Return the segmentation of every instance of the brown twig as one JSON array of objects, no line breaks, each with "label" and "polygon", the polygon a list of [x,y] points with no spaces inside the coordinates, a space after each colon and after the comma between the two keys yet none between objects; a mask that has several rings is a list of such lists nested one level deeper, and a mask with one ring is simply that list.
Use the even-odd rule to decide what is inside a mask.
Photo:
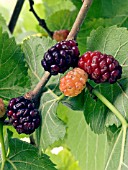
[{"label": "brown twig", "polygon": [[50,78],[51,76],[49,72],[45,71],[44,75],[43,76],[36,86],[33,90],[25,94],[24,97],[30,100],[32,100],[36,101],[40,96],[42,92],[43,88],[46,84]]},{"label": "brown twig", "polygon": [[40,18],[35,11],[33,7],[34,5],[34,1],[33,0],[29,0],[30,8],[30,10],[33,14],[39,23],[40,26],[45,29],[48,34],[52,39],[53,35],[53,32],[49,30],[49,29],[46,24],[45,20]]},{"label": "brown twig", "polygon": [[83,22],[88,11],[91,5],[93,0],[84,0],[81,8],[74,23],[70,32],[67,38],[67,40],[74,39],[75,39],[75,38],[77,35]]}]

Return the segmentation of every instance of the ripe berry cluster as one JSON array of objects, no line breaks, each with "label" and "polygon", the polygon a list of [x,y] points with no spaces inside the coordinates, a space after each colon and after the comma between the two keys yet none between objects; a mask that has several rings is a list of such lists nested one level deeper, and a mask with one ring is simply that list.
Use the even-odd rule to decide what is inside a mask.
[{"label": "ripe berry cluster", "polygon": [[79,56],[79,51],[77,45],[78,45],[74,40],[71,40],[67,41],[63,41],[59,42],[55,45],[50,48],[44,55],[44,57],[41,62],[42,66],[44,67],[45,71],[49,71],[51,75],[57,75],[59,73],[63,73],[71,67],[76,67],[78,62]]},{"label": "ripe berry cluster", "polygon": [[40,124],[40,117],[39,113],[37,109],[35,109],[34,102],[33,104],[30,100],[26,99],[22,96],[20,97],[11,99],[7,108],[7,115],[11,124],[12,124],[19,134],[23,133],[28,134],[30,134],[34,132],[36,128],[38,128]]},{"label": "ripe berry cluster", "polygon": [[93,80],[94,80],[95,83],[99,83],[108,82],[111,84],[116,83],[114,82],[118,81],[116,80],[121,78],[122,71],[122,67],[120,66],[118,61],[112,56],[111,55],[103,54],[100,52],[98,51],[90,52],[91,51],[87,52],[81,56],[78,62],[78,66],[86,72],[88,73],[90,79]]}]

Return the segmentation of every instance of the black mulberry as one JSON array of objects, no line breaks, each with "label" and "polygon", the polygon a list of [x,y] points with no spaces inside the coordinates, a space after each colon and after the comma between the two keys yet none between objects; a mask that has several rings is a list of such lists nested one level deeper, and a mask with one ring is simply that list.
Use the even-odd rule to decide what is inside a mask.
[{"label": "black mulberry", "polygon": [[30,134],[34,132],[36,128],[38,128],[40,124],[40,117],[39,112],[36,108],[35,110],[34,102],[33,104],[30,100],[26,99],[22,96],[20,97],[11,99],[7,108],[7,115],[11,124],[12,124],[19,134],[23,133],[28,134]]},{"label": "black mulberry", "polygon": [[41,63],[45,70],[46,71],[50,72],[51,75],[57,75],[59,73],[63,73],[71,67],[73,67],[77,66],[79,57],[79,51],[77,45],[77,43],[73,40],[69,40],[67,41],[63,41],[59,42],[55,45],[50,48],[44,55],[44,57],[41,62]]}]

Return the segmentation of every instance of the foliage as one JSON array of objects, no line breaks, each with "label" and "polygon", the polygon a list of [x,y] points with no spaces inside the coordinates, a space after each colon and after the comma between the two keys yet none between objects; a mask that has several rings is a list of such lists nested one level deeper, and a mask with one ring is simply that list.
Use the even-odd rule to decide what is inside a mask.
[{"label": "foliage", "polygon": [[[96,97],[94,93],[85,88],[82,93],[77,96],[72,98],[66,97],[62,98],[59,88],[59,78],[64,75],[52,76],[43,90],[39,103],[39,109],[42,119],[42,124],[33,135],[36,143],[36,147],[19,139],[27,135],[19,135],[12,127],[4,126],[4,136],[7,158],[6,162],[0,164],[3,170],[22,170],[22,169],[52,170],[56,169],[63,170],[128,170],[128,131],[127,127],[128,113],[128,62],[128,14],[127,10],[128,4],[128,0],[116,1],[94,0],[85,20],[82,25],[77,37],[78,46],[81,54],[87,51],[93,51],[97,50],[107,54],[113,55],[119,62],[123,69],[122,78],[116,83],[111,85],[106,83],[99,85],[89,80],[90,85],[111,102],[114,107],[118,110],[120,115],[114,114],[111,108],[105,103],[103,103],[100,97]],[[0,97],[7,103],[11,98],[21,96],[33,89],[45,73],[41,65],[41,60],[45,52],[57,42],[51,39],[45,30],[39,26],[37,21],[29,10],[29,5],[26,1],[23,10],[22,10],[13,35],[9,32],[5,19],[0,13]],[[45,19],[48,28],[52,31],[63,29],[71,29],[73,24],[82,4],[82,0],[57,0],[56,2],[51,0],[44,0],[39,2],[35,3],[35,8],[40,17]],[[57,155],[52,154],[47,149],[62,145],[66,148]],[[0,129],[0,134],[2,134],[2,129]],[[1,145],[1,150],[3,149]]]},{"label": "foliage", "polygon": [[8,140],[7,140],[9,148],[8,158],[5,164],[5,165],[4,169],[9,169],[11,170],[16,169],[23,170],[24,168],[27,169],[34,169],[36,168],[38,170],[46,170],[47,167],[47,170],[55,170],[52,163],[49,159],[47,155],[42,154],[40,157],[38,154],[38,149],[35,147],[27,143],[15,138],[10,138],[12,132],[8,131]]},{"label": "foliage", "polygon": [[62,148],[62,150],[58,153],[57,154],[53,152],[55,149],[58,149],[59,151],[59,148],[53,148],[52,150],[47,149],[46,152],[50,157],[52,161],[56,164],[56,168],[60,170],[75,170],[73,169],[77,170],[81,170],[80,169],[78,165],[78,161],[75,161],[74,158],[71,153],[67,148]]}]

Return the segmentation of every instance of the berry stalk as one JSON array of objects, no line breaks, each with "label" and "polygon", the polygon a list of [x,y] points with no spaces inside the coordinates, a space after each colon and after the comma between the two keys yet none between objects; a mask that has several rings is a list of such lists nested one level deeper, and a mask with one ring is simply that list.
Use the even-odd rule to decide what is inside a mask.
[{"label": "berry stalk", "polygon": [[5,169],[4,168],[4,166],[6,159],[6,153],[4,141],[3,130],[3,123],[0,119],[0,137],[1,147],[2,153],[1,158],[2,156],[2,161],[1,170]]},{"label": "berry stalk", "polygon": [[57,101],[61,101],[65,96],[66,95],[62,94],[57,98]]},{"label": "berry stalk", "polygon": [[105,98],[100,92],[95,89],[88,83],[86,84],[89,90],[90,92],[91,90],[91,94],[92,93],[96,96],[110,109],[120,121],[124,127],[124,125],[127,126],[128,126],[127,122],[120,112],[116,109],[114,105]]}]

